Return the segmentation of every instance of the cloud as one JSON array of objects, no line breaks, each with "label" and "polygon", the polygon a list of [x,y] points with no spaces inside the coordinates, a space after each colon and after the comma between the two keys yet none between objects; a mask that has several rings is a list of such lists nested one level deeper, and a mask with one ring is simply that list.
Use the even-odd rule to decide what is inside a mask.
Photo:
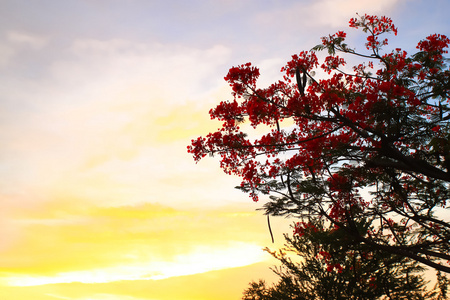
[{"label": "cloud", "polygon": [[[270,53],[282,53],[288,50],[287,54],[294,53],[298,48],[308,50],[320,42],[320,37],[330,33],[337,29],[346,29],[349,19],[356,16],[356,13],[363,14],[381,14],[389,16],[400,4],[409,0],[382,0],[374,2],[369,0],[319,0],[317,1],[300,1],[290,2],[273,8],[269,10],[263,10],[255,12],[252,16],[252,21],[250,24],[254,30],[255,34],[274,43],[268,43],[267,47],[270,47]],[[283,47],[279,47],[279,43],[283,43]]]},{"label": "cloud", "polygon": [[107,207],[84,207],[71,201],[66,203],[54,203],[37,211],[22,212],[21,216],[16,214],[15,218],[22,231],[19,241],[2,252],[0,263],[2,267],[2,282],[12,285],[25,286],[78,281],[87,283],[116,281],[121,280],[158,279],[205,272],[213,270],[247,265],[266,260],[269,256],[262,252],[261,238],[265,235],[257,224],[258,214],[248,212],[224,214],[224,210],[199,212],[178,210],[157,204],[144,204],[137,206]]},{"label": "cloud", "polygon": [[311,6],[311,16],[314,16],[315,22],[317,22],[334,27],[344,27],[347,25],[350,18],[356,17],[356,12],[361,15],[368,14],[387,14],[395,8],[401,2],[405,2],[405,0],[382,0],[378,1],[362,0],[323,0],[321,1],[316,1]]},{"label": "cloud", "polygon": [[275,262],[259,263],[244,267],[232,268],[185,276],[180,276],[159,280],[146,280],[118,281],[94,284],[70,283],[35,286],[12,287],[4,286],[0,289],[0,297],[7,299],[35,299],[39,300],[62,299],[80,300],[97,299],[132,300],[170,300],[174,299],[193,300],[202,300],[215,299],[220,300],[237,299],[241,296],[244,289],[248,287],[250,281],[263,278],[268,282],[278,279],[269,268]]},{"label": "cloud", "polygon": [[7,45],[1,45],[0,43],[0,67],[6,66],[7,64],[14,55],[14,49],[11,47]]},{"label": "cloud", "polygon": [[13,67],[9,64],[15,60],[27,60],[29,56],[33,56],[35,52],[43,49],[48,43],[48,38],[39,35],[33,34],[23,31],[5,30],[4,35],[0,30],[0,36],[3,38],[0,38],[0,68]]},{"label": "cloud", "polygon": [[[132,183],[121,175],[124,166],[131,178],[135,177],[131,168],[125,166],[124,162],[142,169],[138,164],[142,163],[147,167],[154,168],[153,179],[157,174],[157,169],[180,159],[178,152],[171,157],[164,155],[172,145],[162,149],[162,145],[182,140],[182,159],[186,158],[185,149],[190,137],[197,131],[208,127],[207,105],[223,87],[222,74],[216,76],[218,69],[227,61],[230,51],[225,46],[218,45],[205,49],[201,49],[152,43],[145,44],[122,40],[78,39],[52,60],[48,67],[40,72],[45,75],[34,81],[12,76],[6,85],[0,100],[4,116],[0,121],[1,128],[0,137],[5,144],[1,151],[2,159],[0,178],[7,178],[3,191],[9,191],[8,197],[27,191],[34,199],[36,192],[43,193],[47,190],[68,188],[72,186],[80,191],[88,191],[94,186],[107,192],[109,185],[120,186],[124,184],[107,178],[125,178],[125,188],[132,189]],[[25,36],[14,34],[13,38],[27,43],[34,40]],[[96,178],[103,164],[109,173]],[[84,188],[77,183],[86,184]],[[200,110],[204,116],[200,118]]]},{"label": "cloud", "polygon": [[47,44],[48,40],[48,38],[41,36],[35,35],[25,32],[14,31],[10,31],[8,32],[7,33],[7,39],[11,42],[17,45],[24,45],[36,50],[43,48]]},{"label": "cloud", "polygon": [[60,272],[56,275],[52,276],[33,276],[27,275],[14,277],[4,278],[8,285],[17,286],[28,286],[61,283],[79,282],[84,283],[102,283],[115,281],[132,280],[159,280],[179,276],[183,276],[197,274],[217,270],[245,266],[260,262],[265,258],[260,246],[247,243],[233,243],[224,247],[201,246],[197,249],[185,254],[179,255],[168,261],[159,260],[155,261],[142,261],[103,268],[99,268],[93,267],[88,270],[67,272]]}]

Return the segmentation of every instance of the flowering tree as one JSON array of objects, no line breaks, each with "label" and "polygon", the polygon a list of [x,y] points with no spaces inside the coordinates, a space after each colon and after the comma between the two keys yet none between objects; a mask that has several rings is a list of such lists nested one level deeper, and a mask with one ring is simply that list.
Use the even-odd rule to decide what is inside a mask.
[{"label": "flowering tree", "polygon": [[[232,88],[233,99],[222,102],[210,112],[211,118],[222,121],[222,127],[206,136],[193,140],[188,149],[196,161],[208,155],[220,155],[220,166],[227,173],[242,177],[241,189],[257,201],[262,194],[270,194],[270,201],[263,206],[268,215],[293,215],[301,219],[320,218],[345,231],[350,245],[364,244],[374,249],[407,257],[444,272],[450,273],[450,224],[441,213],[449,213],[450,153],[450,71],[443,56],[450,41],[445,35],[433,34],[417,44],[418,52],[410,56],[400,48],[384,54],[381,49],[389,44],[384,34],[398,33],[390,18],[365,15],[350,20],[350,27],[361,29],[368,36],[363,51],[357,51],[345,43],[346,35],[343,31],[322,38],[322,44],[293,56],[281,70],[284,74],[283,79],[265,88],[256,87],[260,69],[249,63],[231,68],[225,78]],[[267,130],[263,136],[250,135],[240,127],[249,128],[246,124]],[[350,68],[339,54],[358,60],[359,64]],[[315,52],[326,49],[329,54],[320,65]],[[314,78],[314,70],[319,67],[325,72],[321,79]],[[368,219],[370,225],[363,228],[356,226],[362,218]]]},{"label": "flowering tree", "polygon": [[270,252],[282,265],[272,270],[279,276],[279,281],[271,286],[266,285],[264,281],[254,282],[244,291],[242,300],[272,300],[291,299],[304,300],[337,299],[403,299],[430,300],[447,299],[444,286],[450,283],[448,279],[438,274],[438,283],[432,291],[427,291],[421,267],[414,261],[408,258],[377,250],[372,251],[362,244],[349,251],[343,239],[347,236],[344,230],[332,227],[326,227],[323,221],[316,220],[308,223],[297,222],[293,236],[285,235],[287,244],[281,251]]}]

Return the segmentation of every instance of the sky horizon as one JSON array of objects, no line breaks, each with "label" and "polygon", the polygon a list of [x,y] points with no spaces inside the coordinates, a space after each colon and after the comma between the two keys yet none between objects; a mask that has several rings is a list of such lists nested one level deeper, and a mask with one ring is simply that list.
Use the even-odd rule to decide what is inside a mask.
[{"label": "sky horizon", "polygon": [[253,203],[249,196],[233,188],[241,181],[220,171],[217,159],[207,158],[196,164],[186,150],[191,140],[216,129],[219,123],[210,120],[208,111],[221,101],[231,97],[229,88],[223,78],[230,67],[249,62],[261,68],[261,86],[281,78],[280,68],[295,54],[319,44],[322,36],[345,30],[356,47],[363,47],[362,34],[348,27],[348,19],[364,13],[389,16],[398,28],[398,36],[389,35],[391,48],[400,47],[412,54],[418,41],[433,33],[450,35],[450,22],[446,15],[450,8],[449,1],[390,0],[370,1],[366,0],[266,1],[247,0],[194,1],[96,0],[39,1],[5,0],[0,2],[0,76],[2,81],[0,97],[0,205],[0,298],[7,300],[26,299],[49,300],[59,299],[88,300],[238,299],[251,280],[276,278],[268,268],[277,262],[261,249],[268,247],[275,249],[283,245],[283,233],[289,233],[293,219],[273,218],[272,222],[276,243],[272,244],[265,217],[259,209],[265,201]]}]

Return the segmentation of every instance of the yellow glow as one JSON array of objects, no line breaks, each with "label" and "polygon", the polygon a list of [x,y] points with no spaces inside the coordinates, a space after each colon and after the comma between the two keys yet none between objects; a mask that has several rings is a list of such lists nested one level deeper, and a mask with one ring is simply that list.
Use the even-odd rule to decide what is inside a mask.
[{"label": "yellow glow", "polygon": [[159,204],[147,203],[114,207],[100,207],[86,204],[81,199],[67,198],[63,201],[55,201],[43,203],[32,210],[20,210],[15,213],[15,225],[22,229],[17,233],[17,241],[2,251],[0,258],[1,271],[0,282],[6,286],[40,286],[75,282],[86,283],[104,283],[120,281],[159,280],[251,265],[270,259],[270,255],[261,250],[266,245],[260,241],[268,237],[265,228],[265,219],[253,210],[248,211],[239,204],[239,210],[234,207],[222,207],[216,210],[197,211],[179,210]]},{"label": "yellow glow", "polygon": [[199,247],[192,253],[178,255],[171,261],[152,261],[135,263],[85,271],[64,272],[51,276],[31,276],[27,275],[7,277],[2,279],[9,285],[14,286],[32,286],[49,284],[79,282],[84,283],[101,283],[126,280],[159,280],[171,277],[196,274],[210,271],[244,266],[253,264],[264,260],[265,256],[260,246],[254,244],[240,243],[231,243],[231,245],[223,248],[214,248],[210,246]]}]

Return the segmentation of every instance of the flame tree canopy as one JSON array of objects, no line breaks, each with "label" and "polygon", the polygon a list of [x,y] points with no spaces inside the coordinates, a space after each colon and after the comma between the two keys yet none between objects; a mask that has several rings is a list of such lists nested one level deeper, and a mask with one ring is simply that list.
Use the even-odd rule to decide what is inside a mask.
[{"label": "flame tree canopy", "polygon": [[[450,225],[442,215],[448,214],[450,190],[450,106],[450,72],[444,56],[450,41],[445,35],[432,34],[417,44],[417,53],[410,55],[398,48],[384,54],[383,49],[388,45],[387,33],[398,33],[390,18],[365,15],[350,20],[350,27],[360,29],[368,36],[363,50],[357,50],[346,44],[346,33],[342,31],[322,38],[322,44],[293,56],[281,70],[284,74],[283,79],[265,88],[257,87],[259,69],[250,63],[231,68],[225,78],[232,88],[233,99],[222,102],[210,112],[211,118],[220,120],[223,124],[217,131],[194,140],[188,149],[197,161],[209,154],[220,156],[220,166],[226,173],[240,176],[242,180],[240,188],[257,201],[261,195],[270,194],[270,201],[263,205],[267,215],[293,215],[305,222],[314,218],[322,219],[345,231],[349,246],[360,245],[410,258],[441,271],[450,273]],[[244,122],[266,131],[264,135],[251,136],[241,128]],[[329,55],[320,64],[316,52],[327,49]],[[326,72],[321,80],[314,78],[316,67]],[[345,61],[350,58],[358,63],[351,68]]]}]

